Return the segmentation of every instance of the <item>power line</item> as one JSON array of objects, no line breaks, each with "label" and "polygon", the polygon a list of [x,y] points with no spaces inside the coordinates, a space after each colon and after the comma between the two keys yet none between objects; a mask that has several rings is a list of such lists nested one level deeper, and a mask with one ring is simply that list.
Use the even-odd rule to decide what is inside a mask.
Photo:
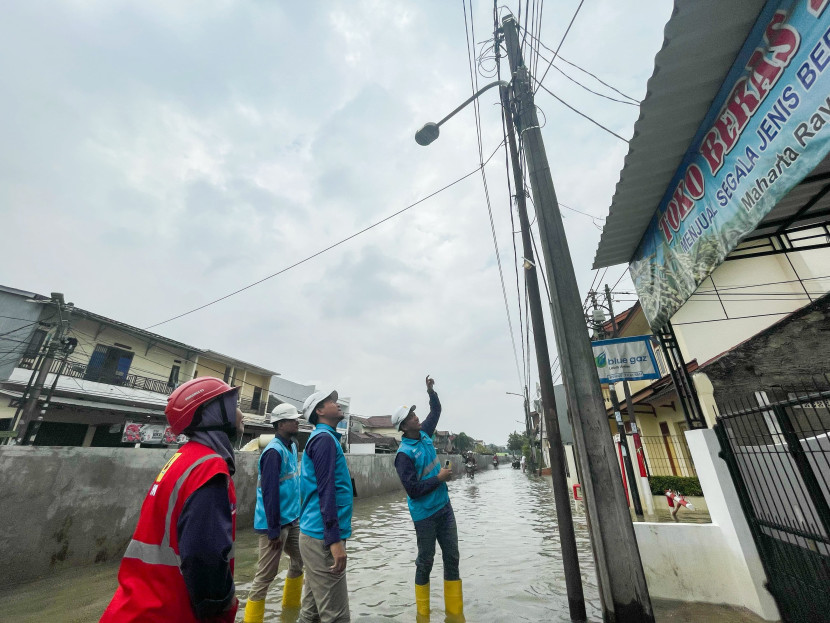
[{"label": "power line", "polygon": [[[590,71],[571,61],[562,56],[555,53],[554,60],[560,60],[574,68],[593,78],[600,83],[615,92],[631,101],[633,103],[639,105],[639,100],[627,94],[610,84],[606,82]],[[539,38],[530,33],[531,38],[535,40],[539,46],[553,53],[555,51],[549,47]],[[544,56],[543,60],[547,60]],[[557,68],[555,64],[553,68]]]},{"label": "power line", "polygon": [[[521,384],[522,376],[518,360],[518,352],[516,347],[514,330],[510,313],[497,238],[486,175],[483,162],[483,150],[481,130],[479,101],[477,97],[473,103],[475,119],[477,141],[481,173],[497,264],[507,318],[518,378]],[[466,0],[462,0],[465,26],[465,35],[467,42],[467,51],[472,93],[478,92],[476,73],[472,57],[474,51],[471,51],[470,40],[475,41],[472,4],[472,0],[470,0],[470,22],[468,27]]]},{"label": "power line", "polygon": [[553,55],[547,68],[538,83],[537,89],[534,93],[538,92],[538,88],[542,86],[542,82],[547,74],[554,61],[557,57],[562,46],[578,14],[585,0],[580,0],[580,2],[557,48]]},{"label": "power line", "polygon": [[150,329],[168,323],[206,308],[269,280],[303,264],[345,243],[388,221],[413,208],[440,193],[454,186],[470,177],[486,166],[501,146],[500,143],[487,160],[474,169],[450,183],[438,189],[396,212],[326,247],[321,250],[278,271],[209,302],[167,319],[150,325],[143,328]]},{"label": "power line", "polygon": [[[552,65],[553,68],[568,80],[577,85],[584,90],[607,100],[635,107],[639,107],[639,103],[635,101],[632,101],[615,98],[590,88],[586,85],[571,76],[559,67],[555,65]],[[549,60],[539,53],[538,56],[544,60]]]},{"label": "power line", "polygon": [[[0,338],[9,339],[4,337],[30,327],[39,323],[35,321],[4,333],[0,334]],[[9,341],[15,341],[14,339]]]},{"label": "power line", "polygon": [[533,76],[533,80],[537,82],[537,85],[565,106],[597,126],[626,143],[629,143],[629,141],[597,121],[588,115],[580,111],[566,102],[543,85]]}]

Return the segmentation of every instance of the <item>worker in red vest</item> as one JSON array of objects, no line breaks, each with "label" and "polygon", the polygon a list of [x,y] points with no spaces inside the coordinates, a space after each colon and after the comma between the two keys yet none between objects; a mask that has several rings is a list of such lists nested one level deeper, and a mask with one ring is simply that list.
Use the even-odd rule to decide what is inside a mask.
[{"label": "worker in red vest", "polygon": [[238,606],[233,578],[233,545],[235,536],[236,496],[232,476],[235,470],[232,440],[242,433],[242,412],[237,408],[239,390],[213,377],[201,377],[183,384],[171,394],[165,411],[170,427],[175,434],[186,434],[190,439],[168,461],[151,486],[143,503],[137,527],[120,565],[117,591],[101,619],[101,623],[158,622],[233,622]]}]

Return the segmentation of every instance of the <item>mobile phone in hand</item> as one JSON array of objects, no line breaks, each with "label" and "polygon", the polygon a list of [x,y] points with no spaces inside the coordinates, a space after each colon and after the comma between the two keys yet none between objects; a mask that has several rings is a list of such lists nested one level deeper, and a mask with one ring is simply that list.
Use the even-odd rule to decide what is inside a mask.
[{"label": "mobile phone in hand", "polygon": [[450,460],[447,460],[445,464],[445,468],[450,468]]}]

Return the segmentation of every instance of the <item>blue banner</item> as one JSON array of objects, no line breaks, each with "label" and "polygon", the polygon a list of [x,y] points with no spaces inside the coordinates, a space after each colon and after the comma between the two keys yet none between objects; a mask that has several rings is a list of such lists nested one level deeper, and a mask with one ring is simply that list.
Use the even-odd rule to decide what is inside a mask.
[{"label": "blue banner", "polygon": [[830,149],[830,93],[830,12],[824,13],[830,0],[770,0],[760,15],[685,156],[628,267],[647,319],[654,330],[662,328],[695,290],[774,207],[776,203],[822,161]]},{"label": "blue banner", "polygon": [[651,335],[638,336],[592,341],[593,354],[600,382],[608,384],[624,380],[631,381],[655,379],[661,378],[651,343]]}]

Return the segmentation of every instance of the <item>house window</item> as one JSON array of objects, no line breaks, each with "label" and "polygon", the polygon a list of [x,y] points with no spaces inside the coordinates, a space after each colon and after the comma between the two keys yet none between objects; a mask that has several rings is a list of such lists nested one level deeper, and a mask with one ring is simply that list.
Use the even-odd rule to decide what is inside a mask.
[{"label": "house window", "polygon": [[173,365],[171,369],[170,375],[168,381],[168,387],[176,387],[179,382],[180,365]]},{"label": "house window", "polygon": [[97,345],[91,356],[83,379],[110,384],[120,385],[125,384],[132,361],[134,353],[123,349],[105,345]]},{"label": "house window", "polygon": [[251,402],[251,410],[258,410],[260,406],[262,393],[262,388],[255,386],[253,390],[253,394]]},{"label": "house window", "polygon": [[226,384],[229,381],[231,373],[231,367],[227,365],[224,373],[223,380]]}]

